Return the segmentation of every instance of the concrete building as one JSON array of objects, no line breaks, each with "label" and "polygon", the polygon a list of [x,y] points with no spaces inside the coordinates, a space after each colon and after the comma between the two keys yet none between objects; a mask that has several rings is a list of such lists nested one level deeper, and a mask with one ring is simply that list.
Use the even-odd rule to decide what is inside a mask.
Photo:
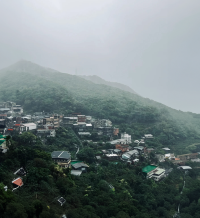
[{"label": "concrete building", "polygon": [[14,113],[19,114],[22,114],[23,113],[23,109],[21,105],[16,105],[12,107],[13,114]]},{"label": "concrete building", "polygon": [[165,174],[165,170],[158,167],[154,165],[149,165],[145,167],[142,170],[142,171],[146,177],[147,179],[152,178],[156,181],[158,181],[163,178],[164,178]]},{"label": "concrete building", "polygon": [[78,119],[78,122],[84,122],[85,124],[86,120],[86,116],[84,115],[77,115]]},{"label": "concrete building", "polygon": [[37,128],[37,124],[33,123],[28,123],[20,125],[20,132],[34,130],[38,129]]},{"label": "concrete building", "polygon": [[118,136],[119,132],[119,128],[114,128],[113,130],[113,134],[114,136]]},{"label": "concrete building", "polygon": [[49,117],[48,118],[44,118],[43,121],[43,125],[53,125],[55,129],[59,128],[60,126],[60,119],[59,118]]},{"label": "concrete building", "polygon": [[121,133],[121,139],[124,139],[127,143],[127,144],[131,143],[131,135],[130,135],[125,132],[123,133]]},{"label": "concrete building", "polygon": [[77,124],[78,118],[79,117],[63,117],[63,124],[66,125],[71,125],[72,127],[73,124]]}]

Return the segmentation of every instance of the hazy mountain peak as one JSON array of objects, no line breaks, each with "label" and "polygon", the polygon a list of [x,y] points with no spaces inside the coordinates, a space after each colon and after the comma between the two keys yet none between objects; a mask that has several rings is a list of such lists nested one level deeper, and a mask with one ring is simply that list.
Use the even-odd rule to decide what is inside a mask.
[{"label": "hazy mountain peak", "polygon": [[1,72],[5,72],[10,71],[18,73],[23,73],[36,74],[34,75],[46,73],[59,72],[55,70],[50,68],[44,67],[30,61],[28,61],[23,59],[1,70]]},{"label": "hazy mountain peak", "polygon": [[94,83],[98,84],[102,84],[117,88],[121,89],[121,90],[125,91],[135,94],[139,95],[136,92],[128,86],[117,82],[113,82],[107,81],[103,79],[98,76],[94,75],[84,76],[86,75],[81,76],[83,75],[78,75],[81,77]]},{"label": "hazy mountain peak", "polygon": [[44,69],[45,68],[37,64],[30,62],[32,61],[23,60],[23,59],[19,61],[4,69],[5,70],[13,71],[18,72],[28,72],[38,70]]}]

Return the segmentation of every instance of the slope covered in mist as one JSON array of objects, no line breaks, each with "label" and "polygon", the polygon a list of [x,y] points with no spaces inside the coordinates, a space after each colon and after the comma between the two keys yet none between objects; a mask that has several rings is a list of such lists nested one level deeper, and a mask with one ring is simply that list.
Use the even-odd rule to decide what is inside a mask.
[{"label": "slope covered in mist", "polygon": [[[29,112],[40,111],[52,111],[65,114],[73,112],[79,112],[101,118],[107,118],[112,120],[112,122],[120,127],[122,131],[126,131],[131,134],[136,138],[146,133],[151,133],[157,136],[158,141],[151,146],[160,146],[165,145],[172,146],[187,139],[194,140],[199,139],[200,133],[200,122],[199,115],[184,112],[173,109],[162,104],[149,99],[144,98],[136,94],[103,84],[97,84],[77,76],[59,72],[55,70],[49,69],[27,61],[21,61],[9,67],[1,70],[0,71],[0,79],[2,82],[0,88],[0,100],[3,101],[9,100],[14,101],[24,106],[25,111]],[[179,149],[182,154],[183,150],[180,145]]]},{"label": "slope covered in mist", "polygon": [[134,90],[130,88],[130,87],[120,83],[107,81],[95,75],[87,76],[83,75],[79,75],[80,77],[90,81],[97,84],[102,84],[113,87],[120,89],[124,91],[131,92],[129,93],[137,94]]},{"label": "slope covered in mist", "polygon": [[61,87],[65,89],[73,95],[77,100],[81,101],[86,98],[90,98],[99,99],[106,98],[119,101],[124,104],[124,108],[129,101],[134,101],[141,105],[146,106],[156,107],[158,109],[164,109],[170,113],[174,118],[179,119],[193,119],[193,113],[187,113],[173,109],[162,104],[158,102],[145,98],[133,93],[131,93],[128,91],[124,91],[118,88],[103,84],[97,84],[91,81],[82,78],[78,76],[72,75],[66,73],[62,73],[52,69],[43,67],[33,63],[29,61],[22,60],[14,64],[9,67],[0,70],[0,77],[1,81],[5,81],[1,85],[0,90],[4,91],[7,90],[7,91],[15,89],[21,90],[26,88],[37,87],[39,83],[45,86],[52,85],[56,87]]}]

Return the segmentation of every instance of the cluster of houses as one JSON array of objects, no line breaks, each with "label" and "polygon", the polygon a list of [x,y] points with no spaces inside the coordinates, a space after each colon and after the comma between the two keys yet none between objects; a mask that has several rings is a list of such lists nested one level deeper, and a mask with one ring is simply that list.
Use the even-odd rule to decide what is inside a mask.
[{"label": "cluster of houses", "polygon": [[[0,103],[0,149],[2,153],[6,153],[8,148],[7,149],[6,135],[12,135],[12,133],[17,131],[20,134],[26,131],[31,131],[36,135],[40,137],[56,137],[56,131],[60,126],[71,127],[81,140],[89,139],[94,132],[97,137],[106,136],[110,138],[109,143],[114,147],[111,149],[102,150],[102,154],[96,157],[97,161],[101,161],[102,158],[111,161],[120,160],[134,165],[140,162],[140,157],[142,156],[146,158],[151,152],[156,153],[154,148],[146,147],[145,143],[149,140],[155,139],[152,134],[145,134],[141,139],[135,140],[132,143],[131,135],[127,134],[126,132],[119,134],[119,128],[115,128],[110,120],[106,119],[96,119],[91,116],[83,115],[79,113],[73,113],[66,116],[63,115],[53,114],[42,112],[36,112],[32,115],[24,115],[22,106],[15,103],[7,101],[7,102]],[[71,160],[71,154],[67,151],[53,151],[51,155],[52,158],[60,167],[71,168],[71,175],[80,175],[84,172],[86,172],[89,166],[81,161],[75,161]],[[179,155],[177,157],[172,153],[170,153],[170,148],[163,148],[165,154],[155,154],[159,162],[163,162],[167,159],[171,161],[175,164],[184,165],[186,161],[190,160],[194,162],[199,162],[198,153]],[[152,178],[156,181],[158,181],[166,174],[165,170],[159,168],[154,165],[150,165],[143,169],[143,173],[146,173],[146,178]],[[18,184],[18,187],[23,185],[22,179],[20,177],[13,181],[13,184]]]},{"label": "cluster of houses", "polygon": [[56,133],[56,129],[59,128],[61,120],[62,120],[62,116],[61,116],[57,114],[52,114],[41,112],[37,112],[32,115],[24,115],[23,112],[23,107],[20,105],[16,105],[16,103],[12,102],[2,102],[4,103],[0,103],[0,133],[7,135],[12,135],[13,132],[16,131],[20,134],[21,134],[26,131],[33,131],[36,135],[40,136],[44,135],[48,137],[55,137]]},{"label": "cluster of houses", "polygon": [[140,155],[144,155],[149,152],[148,148],[145,145],[145,141],[153,138],[153,136],[152,134],[150,138],[149,135],[151,134],[147,134],[143,136],[141,140],[135,140],[133,144],[132,142],[131,137],[132,136],[126,133],[121,133],[121,138],[108,142],[116,148],[112,149],[102,150],[102,157],[100,156],[95,157],[99,160],[102,158],[105,158],[109,160],[120,160],[125,161],[131,164],[139,162],[139,157]]},{"label": "cluster of houses", "polygon": [[117,136],[119,133],[119,129],[114,127],[113,126],[111,121],[107,119],[96,119],[91,116],[82,115],[80,114],[75,113],[65,117],[64,115],[63,120],[63,125],[72,127],[77,134],[81,137],[87,136],[91,136],[91,133],[97,133],[98,136],[110,136],[108,137]]},{"label": "cluster of houses", "polygon": [[7,102],[0,103],[0,133],[7,135],[12,135],[13,131],[17,131],[21,134],[25,131],[32,131],[38,136],[56,137],[56,129],[62,126],[66,127],[68,126],[72,127],[77,134],[81,138],[86,138],[91,137],[92,133],[96,133],[98,137],[103,136],[107,136],[111,138],[114,136],[118,136],[119,132],[119,129],[114,127],[113,126],[111,121],[107,119],[95,119],[90,116],[82,115],[79,113],[74,113],[67,116],[49,113],[41,112],[36,112],[32,115],[23,115],[23,107],[20,105],[16,105],[16,103],[7,101]]}]

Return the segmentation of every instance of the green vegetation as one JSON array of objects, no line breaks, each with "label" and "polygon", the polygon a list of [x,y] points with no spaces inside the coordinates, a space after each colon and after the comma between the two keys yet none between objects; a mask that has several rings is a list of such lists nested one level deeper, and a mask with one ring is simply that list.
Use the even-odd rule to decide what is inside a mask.
[{"label": "green vegetation", "polygon": [[[34,137],[31,132],[13,136],[11,141],[9,151],[5,154],[0,153],[0,209],[1,217],[5,218],[9,217],[40,218],[47,217],[54,218],[59,217],[65,213],[68,217],[75,218],[116,218],[139,218],[172,217],[177,210],[178,205],[180,202],[181,217],[191,217],[198,218],[200,215],[199,205],[200,193],[200,172],[198,163],[192,163],[193,170],[185,175],[186,184],[182,195],[180,195],[183,185],[184,173],[177,169],[169,162],[163,163],[163,167],[170,168],[174,168],[167,178],[158,183],[145,179],[141,169],[149,163],[144,163],[139,166],[134,166],[121,162],[117,164],[104,160],[98,165],[95,164],[95,159],[96,151],[87,146],[82,149],[78,158],[83,158],[89,166],[88,172],[77,177],[70,174],[70,170],[58,167],[51,159],[48,144],[45,145],[38,139],[33,141]],[[23,178],[24,185],[13,192],[11,191],[12,187],[11,181],[17,177],[12,173],[22,166],[28,173]],[[57,147],[57,143],[64,132],[69,133],[62,137],[72,141],[76,141],[76,135],[70,134],[70,130],[61,128],[58,135],[51,146]],[[66,203],[61,207],[57,200],[60,195],[66,199]],[[8,191],[3,190],[6,184],[8,187]],[[64,145],[60,146],[64,149]]]},{"label": "green vegetation", "polygon": [[[199,205],[200,201],[200,172],[198,163],[188,163],[194,168],[185,175],[186,185],[181,196],[180,194],[183,186],[184,174],[169,162],[162,163],[160,167],[174,168],[168,177],[157,183],[152,180],[146,180],[141,169],[151,163],[143,158],[142,164],[137,166],[128,165],[122,162],[109,162],[103,159],[97,166],[95,156],[100,154],[100,148],[112,148],[109,142],[103,145],[102,141],[106,142],[106,137],[102,138],[98,145],[88,142],[81,142],[72,129],[63,127],[58,129],[55,138],[38,138],[29,131],[20,135],[14,135],[8,144],[9,149],[6,154],[0,153],[0,217],[7,218],[43,218],[47,217],[52,218],[60,217],[64,213],[71,218],[141,218],[172,217],[175,213],[180,202],[181,217],[200,217]],[[117,128],[132,135],[133,140],[141,138],[144,134],[151,133],[156,137],[146,142],[147,147],[155,147],[157,153],[162,153],[161,148],[167,146],[176,154],[180,154],[200,151],[200,121],[198,115],[174,110],[161,104],[134,94],[101,84],[95,84],[79,77],[61,73],[26,62],[21,62],[11,67],[0,71],[0,78],[3,82],[0,87],[0,100],[5,101],[9,100],[23,105],[25,112],[30,113],[40,111],[53,112],[67,115],[73,112],[79,112],[99,118],[110,119]],[[70,152],[73,160],[76,156],[79,160],[84,161],[90,166],[87,172],[78,177],[71,175],[69,169],[61,168],[52,161],[50,153],[55,150],[65,150]],[[11,193],[12,181],[16,176],[12,173],[22,166],[28,173],[23,178],[24,185]],[[66,199],[66,203],[61,207],[57,200],[60,195]],[[150,154],[150,160],[156,162],[155,154]],[[97,134],[92,133],[91,139],[98,140]],[[4,191],[4,185],[8,185],[8,192]],[[81,150],[75,156],[78,146]]]}]

